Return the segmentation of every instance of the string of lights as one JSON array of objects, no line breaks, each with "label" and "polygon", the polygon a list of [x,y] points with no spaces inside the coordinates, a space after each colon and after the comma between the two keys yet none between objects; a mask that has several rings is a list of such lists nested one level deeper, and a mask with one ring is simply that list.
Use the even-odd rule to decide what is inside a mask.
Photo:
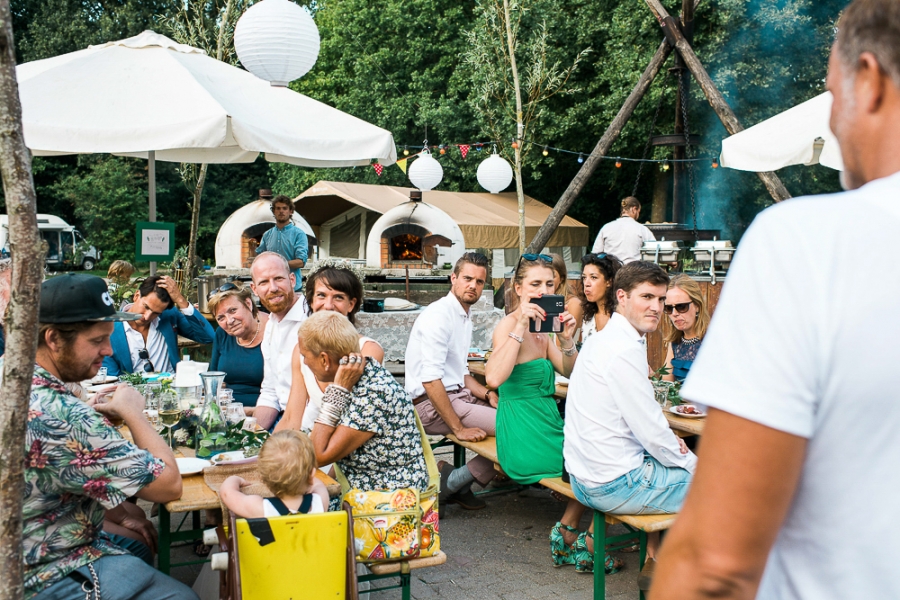
[{"label": "string of lights", "polygon": [[[714,169],[719,166],[717,157],[697,157],[680,159],[666,158],[635,158],[618,156],[602,155],[599,160],[613,161],[618,169],[626,162],[635,163],[649,163],[662,165],[663,170],[668,170],[669,166],[676,163],[696,163],[709,162]],[[477,151],[495,146],[502,142],[494,140],[486,141],[433,145],[403,145],[397,147],[404,156],[409,156],[412,151],[434,150],[443,156],[452,146],[470,148]],[[519,143],[532,145],[541,148],[543,156],[548,156],[552,152],[577,156],[577,163],[583,163],[591,152],[575,151],[529,140],[512,140],[511,148],[517,148]]]}]

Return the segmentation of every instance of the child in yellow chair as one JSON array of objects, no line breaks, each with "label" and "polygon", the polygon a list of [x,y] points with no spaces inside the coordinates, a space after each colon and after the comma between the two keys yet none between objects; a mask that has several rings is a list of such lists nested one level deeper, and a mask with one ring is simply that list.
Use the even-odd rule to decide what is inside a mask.
[{"label": "child in yellow chair", "polygon": [[329,499],[325,485],[315,477],[316,463],[315,452],[311,441],[306,434],[295,430],[284,430],[274,434],[267,439],[260,451],[258,467],[262,480],[275,496],[269,498],[244,494],[240,489],[249,483],[239,476],[228,477],[222,484],[219,490],[220,497],[225,506],[237,516],[245,518],[275,517],[290,514],[323,513],[328,505]]}]

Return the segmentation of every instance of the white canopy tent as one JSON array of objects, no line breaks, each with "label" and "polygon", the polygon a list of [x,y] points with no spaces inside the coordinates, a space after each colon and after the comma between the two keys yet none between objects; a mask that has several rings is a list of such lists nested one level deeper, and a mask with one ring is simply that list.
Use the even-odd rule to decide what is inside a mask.
[{"label": "white canopy tent", "polygon": [[807,165],[820,164],[838,170],[844,170],[840,148],[829,126],[832,98],[831,92],[826,92],[723,140],[719,163],[724,167],[740,170],[758,172],[774,171],[787,166],[802,164]]},{"label": "white canopy tent", "polygon": [[17,66],[25,142],[34,155],[45,156],[87,153],[103,153],[144,158],[150,161],[150,221],[155,220],[155,160],[200,163],[250,163],[263,152],[267,160],[311,167],[367,166],[374,158],[386,165],[396,162],[396,147],[391,133],[284,87],[276,87],[248,72],[207,56],[203,50],[184,45],[149,30],[135,37]]}]

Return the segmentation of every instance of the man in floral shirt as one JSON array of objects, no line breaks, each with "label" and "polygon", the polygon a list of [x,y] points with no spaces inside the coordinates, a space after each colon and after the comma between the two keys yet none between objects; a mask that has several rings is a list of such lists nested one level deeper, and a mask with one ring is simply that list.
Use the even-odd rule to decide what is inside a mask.
[{"label": "man in floral shirt", "polygon": [[[25,494],[23,510],[23,536],[25,571],[25,598],[54,599],[84,598],[86,591],[105,600],[158,598],[197,599],[192,591],[116,545],[115,538],[101,533],[106,509],[113,509],[132,496],[155,502],[167,502],[181,497],[181,480],[173,453],[143,415],[143,397],[130,386],[120,386],[108,402],[91,407],[70,394],[63,384],[92,378],[111,351],[109,338],[115,321],[130,319],[129,313],[117,313],[102,278],[80,274],[69,274],[50,279],[42,284],[39,340],[30,401],[25,446]],[[134,444],[124,440],[110,421],[125,422],[134,437]]]}]

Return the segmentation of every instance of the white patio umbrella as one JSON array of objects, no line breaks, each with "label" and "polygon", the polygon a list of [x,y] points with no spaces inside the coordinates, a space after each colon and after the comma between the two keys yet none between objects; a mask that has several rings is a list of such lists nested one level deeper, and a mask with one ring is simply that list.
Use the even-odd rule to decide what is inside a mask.
[{"label": "white patio umbrella", "polygon": [[838,170],[844,170],[840,148],[829,126],[832,98],[831,92],[826,92],[723,140],[719,163],[724,167],[740,170],[758,172],[774,171],[783,167],[800,164],[808,165],[819,164]]},{"label": "white patio umbrella", "polygon": [[149,221],[155,221],[155,160],[200,163],[249,163],[264,153],[267,160],[311,167],[367,166],[373,158],[386,165],[396,162],[396,147],[390,132],[284,87],[275,87],[250,73],[207,56],[203,50],[182,44],[149,30],[137,36],[46,59],[17,66],[25,142],[34,155],[47,156],[101,152],[149,159]]}]

